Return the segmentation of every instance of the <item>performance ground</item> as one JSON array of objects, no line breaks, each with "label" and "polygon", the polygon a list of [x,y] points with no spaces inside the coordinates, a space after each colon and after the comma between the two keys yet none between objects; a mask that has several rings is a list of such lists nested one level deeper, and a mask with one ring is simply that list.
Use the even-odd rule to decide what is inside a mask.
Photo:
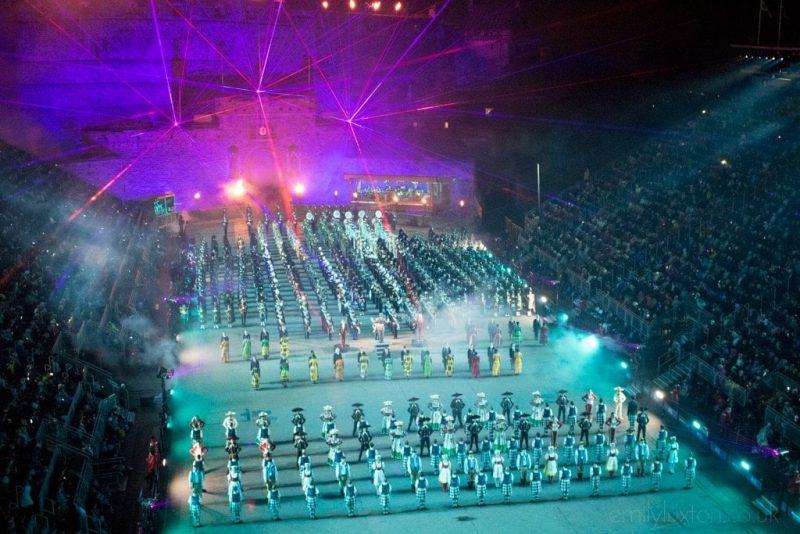
[{"label": "performance ground", "polygon": [[[502,392],[509,390],[525,412],[534,389],[553,405],[559,389],[566,389],[575,401],[590,387],[609,402],[615,385],[624,384],[625,374],[615,352],[583,350],[575,334],[565,329],[553,329],[548,347],[534,343],[529,318],[523,317],[523,374],[513,376],[505,346],[501,352],[503,368],[500,377],[491,377],[485,358],[486,339],[481,339],[481,379],[471,378],[466,361],[466,342],[462,324],[454,325],[448,339],[456,356],[456,376],[445,378],[439,354],[445,341],[443,334],[427,340],[434,357],[434,377],[423,378],[419,362],[419,348],[412,348],[415,364],[411,379],[404,378],[397,356],[404,345],[412,346],[408,332],[391,342],[396,369],[392,381],[384,380],[379,360],[371,358],[368,380],[360,380],[354,354],[360,346],[371,352],[375,343],[369,335],[351,344],[345,356],[345,381],[335,382],[331,355],[334,342],[318,335],[309,340],[292,338],[290,381],[286,389],[278,381],[278,359],[274,340],[270,359],[261,363],[263,380],[258,391],[251,388],[247,363],[242,361],[239,347],[242,328],[225,329],[232,340],[232,361],[225,365],[218,360],[220,331],[212,329],[182,333],[181,364],[171,382],[174,389],[173,447],[169,461],[171,477],[169,486],[167,532],[193,531],[188,511],[190,455],[189,419],[196,414],[206,421],[206,487],[201,514],[202,531],[273,532],[309,532],[314,529],[385,533],[418,531],[457,532],[606,532],[679,531],[762,532],[778,530],[781,524],[761,518],[749,502],[753,497],[744,481],[677,428],[682,462],[689,450],[696,450],[699,467],[694,489],[685,491],[682,469],[675,474],[664,474],[661,492],[650,492],[650,477],[633,478],[631,496],[621,496],[621,478],[602,478],[599,498],[590,498],[589,482],[573,481],[569,501],[560,500],[558,483],[544,484],[541,502],[531,503],[529,488],[515,484],[511,504],[503,504],[501,492],[490,480],[487,505],[479,508],[474,491],[463,488],[460,508],[454,508],[435,480],[427,457],[422,462],[429,480],[428,509],[421,512],[399,460],[390,460],[389,437],[380,435],[380,409],[384,400],[393,400],[399,418],[408,424],[407,399],[415,395],[426,413],[429,396],[437,392],[448,405],[452,393],[461,392],[468,407],[473,406],[478,392],[484,392],[498,411]],[[375,445],[383,456],[393,490],[389,516],[381,514],[365,461],[356,464],[358,442],[352,436],[351,403],[362,402],[373,432]],[[320,436],[319,414],[326,403],[333,406],[358,493],[355,518],[348,518],[331,467],[326,466],[327,447]],[[297,405],[306,409],[309,450],[320,495],[317,520],[308,519],[291,441],[290,410]],[[227,497],[226,466],[222,420],[230,409],[238,414],[245,501],[241,524],[232,523]],[[279,521],[271,519],[260,467],[260,452],[256,445],[255,415],[262,410],[270,412],[281,496]],[[313,347],[320,358],[320,383],[311,384],[305,359]],[[648,436],[652,448],[660,421],[653,413]],[[488,316],[473,318],[485,338]],[[257,345],[258,327],[249,327]],[[440,330],[450,330],[449,325],[439,325]],[[417,445],[416,433],[408,437]],[[499,317],[504,328],[508,318]]]}]

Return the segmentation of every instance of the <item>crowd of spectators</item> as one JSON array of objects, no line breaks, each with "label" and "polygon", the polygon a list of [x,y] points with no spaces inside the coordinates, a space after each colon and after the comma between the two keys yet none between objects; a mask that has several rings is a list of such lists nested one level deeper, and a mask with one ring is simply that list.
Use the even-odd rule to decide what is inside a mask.
[{"label": "crowd of spectators", "polygon": [[[113,513],[108,492],[95,481],[82,480],[81,457],[99,458],[118,455],[120,445],[130,425],[121,408],[108,414],[101,440],[93,440],[101,401],[111,393],[95,383],[77,358],[66,363],[55,355],[56,349],[89,358],[85,353],[77,354],[76,345],[86,343],[100,360],[123,345],[116,333],[125,314],[130,312],[127,300],[107,307],[109,295],[125,262],[129,240],[138,238],[133,211],[114,200],[101,197],[86,205],[94,191],[54,165],[32,161],[28,155],[7,145],[0,145],[0,281],[0,346],[3,356],[0,372],[0,462],[2,466],[0,507],[6,532],[44,532],[47,526],[51,532],[74,532],[88,527],[97,532],[107,531],[108,514]],[[59,462],[51,462],[55,445],[61,442],[81,452],[76,455],[62,454]],[[75,500],[76,489],[81,482],[89,486],[83,499]]]},{"label": "crowd of spectators", "polygon": [[720,375],[747,390],[747,403],[742,407],[720,390],[707,390],[721,426],[754,434],[763,422],[764,407],[770,405],[793,417],[800,412],[800,398],[796,389],[773,390],[771,373],[779,372],[796,381],[800,380],[798,359],[798,293],[800,202],[797,183],[800,140],[795,136],[800,98],[787,84],[749,80],[720,95],[709,94],[695,115],[668,134],[654,136],[606,170],[585,173],[581,183],[542,207],[531,242],[560,263],[579,272],[593,290],[605,291],[650,322],[687,304],[700,310],[701,324],[694,337],[686,335],[670,339],[671,352],[693,352],[703,357]]}]

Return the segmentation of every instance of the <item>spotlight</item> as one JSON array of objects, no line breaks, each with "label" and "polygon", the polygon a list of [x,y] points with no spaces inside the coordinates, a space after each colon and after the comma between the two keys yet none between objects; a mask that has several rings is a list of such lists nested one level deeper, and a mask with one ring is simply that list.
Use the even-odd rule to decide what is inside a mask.
[{"label": "spotlight", "polygon": [[199,200],[201,198],[201,194],[198,190],[198,192],[195,192],[194,196],[193,194],[193,198],[196,200]]},{"label": "spotlight", "polygon": [[722,159],[720,162],[721,165],[723,166],[727,166],[728,164],[728,163],[727,159]]},{"label": "spotlight", "polygon": [[354,199],[358,199],[359,194],[357,193],[359,192],[353,192],[352,195]]},{"label": "spotlight", "polygon": [[399,12],[402,8],[402,3],[400,2],[396,2],[394,6],[394,8],[395,12]]},{"label": "spotlight", "polygon": [[569,317],[567,313],[563,313],[559,314],[558,318],[561,323],[567,323],[569,319]]},{"label": "spotlight", "polygon": [[627,362],[623,361],[621,363],[620,361],[620,366],[623,370],[627,370],[629,366]]},{"label": "spotlight", "polygon": [[333,192],[334,197],[338,198],[338,190],[334,190],[334,194]]},{"label": "spotlight", "polygon": [[465,206],[465,202],[464,200],[460,200],[459,202],[459,206],[463,208]]},{"label": "spotlight", "polygon": [[350,0],[349,3],[349,7],[351,10],[355,10],[357,5],[355,0]]},{"label": "spotlight", "polygon": [[381,3],[382,2],[375,0],[377,1],[372,2],[371,6],[372,10],[377,12],[379,9],[380,11]]},{"label": "spotlight", "polygon": [[585,350],[589,351],[593,351],[597,349],[599,345],[599,342],[596,336],[591,335],[581,340],[581,345]]},{"label": "spotlight", "polygon": [[704,108],[701,112],[701,114],[705,115],[707,112]]},{"label": "spotlight", "polygon": [[692,425],[693,428],[697,430],[701,430],[702,428],[702,424],[697,420],[693,420]]},{"label": "spotlight", "polygon": [[540,302],[544,304],[548,302],[548,300],[546,296],[542,295],[540,298]]},{"label": "spotlight", "polygon": [[655,391],[654,396],[658,401],[664,400],[665,396],[665,393],[661,390],[659,389]]},{"label": "spotlight", "polygon": [[166,467],[167,463],[167,459],[165,458],[163,458],[162,461],[162,466],[165,467]]},{"label": "spotlight", "polygon": [[302,196],[305,192],[305,187],[303,183],[297,182],[294,186],[293,190],[296,196]]},{"label": "spotlight", "polygon": [[178,121],[174,121],[173,125],[174,127],[178,127],[179,125]]},{"label": "spotlight", "polygon": [[748,462],[744,460],[741,460],[739,466],[746,471],[750,471],[751,469],[751,464]]},{"label": "spotlight", "polygon": [[396,195],[393,195],[393,201],[398,203],[399,199],[398,195],[394,194]]},{"label": "spotlight", "polygon": [[324,9],[328,9],[329,5],[329,2],[327,0],[323,0],[321,4],[322,8]]},{"label": "spotlight", "polygon": [[421,203],[425,205],[427,204],[427,197],[423,197],[421,200]]}]

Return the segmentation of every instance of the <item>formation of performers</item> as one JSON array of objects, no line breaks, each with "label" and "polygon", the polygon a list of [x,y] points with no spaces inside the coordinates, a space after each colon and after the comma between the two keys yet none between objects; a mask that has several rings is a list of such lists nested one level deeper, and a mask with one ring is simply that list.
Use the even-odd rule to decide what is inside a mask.
[{"label": "formation of performers", "polygon": [[[387,473],[386,459],[398,462],[421,510],[426,508],[429,484],[440,485],[454,507],[459,507],[462,489],[475,492],[477,505],[485,505],[491,482],[506,503],[510,501],[516,485],[526,489],[532,501],[541,499],[543,484],[557,482],[561,499],[569,499],[572,480],[591,482],[591,497],[600,495],[604,472],[608,482],[619,474],[622,495],[629,495],[633,477],[650,477],[650,491],[660,491],[663,473],[672,474],[682,465],[686,489],[692,488],[698,463],[691,453],[681,463],[677,439],[660,426],[652,453],[647,434],[649,415],[619,387],[614,390],[611,407],[590,390],[581,396],[581,415],[565,390],[560,390],[553,410],[537,390],[531,394],[529,413],[523,413],[510,392],[503,392],[497,412],[484,393],[478,393],[474,405],[468,409],[461,393],[452,394],[448,412],[439,394],[430,395],[425,414],[417,397],[408,398],[408,427],[395,411],[393,401],[385,400],[380,410],[380,435],[391,439],[385,455],[378,450],[362,403],[352,404],[352,437],[358,441],[357,464],[365,458],[381,514],[389,513],[393,488]],[[329,448],[324,462],[331,468],[348,517],[354,517],[358,492],[351,475],[351,466],[342,449],[342,431],[336,424],[337,416],[332,405],[325,405],[320,415],[319,437]],[[305,499],[308,518],[316,518],[320,491],[315,482],[318,471],[308,454],[309,434],[304,408],[295,407],[290,422],[300,488]],[[256,419],[256,442],[261,453],[262,476],[271,517],[279,519],[281,494],[278,488],[278,469],[273,455],[276,445],[271,435],[269,413],[261,412]],[[243,499],[236,413],[228,412],[222,424],[226,438],[228,498],[233,522],[240,523]],[[190,421],[193,463],[189,478],[191,493],[189,501],[192,524],[199,527],[205,477],[203,431],[205,424],[198,415]],[[616,430],[625,421],[628,427],[620,440]],[[408,435],[414,430],[418,438],[413,446]],[[456,441],[456,431],[465,433]]]}]

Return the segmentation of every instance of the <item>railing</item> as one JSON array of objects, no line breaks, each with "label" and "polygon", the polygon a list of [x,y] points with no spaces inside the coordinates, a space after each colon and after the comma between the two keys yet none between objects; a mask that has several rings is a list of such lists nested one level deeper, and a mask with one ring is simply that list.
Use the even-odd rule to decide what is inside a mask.
[{"label": "railing", "polygon": [[725,394],[740,406],[745,406],[749,396],[749,390],[722,376],[716,369],[696,355],[692,354],[690,357],[690,366],[693,371],[707,382],[722,389]]},{"label": "railing", "polygon": [[770,423],[774,431],[778,432],[781,437],[797,446],[800,446],[800,425],[796,424],[792,419],[782,414],[770,406],[765,409],[765,424]]}]

